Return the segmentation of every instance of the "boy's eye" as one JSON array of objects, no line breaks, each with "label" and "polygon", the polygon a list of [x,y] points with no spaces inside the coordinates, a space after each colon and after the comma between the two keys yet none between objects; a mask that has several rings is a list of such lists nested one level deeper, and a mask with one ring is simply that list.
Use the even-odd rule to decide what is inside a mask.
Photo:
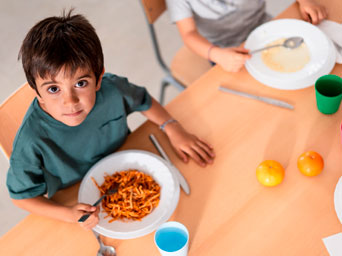
[{"label": "boy's eye", "polygon": [[76,87],[85,87],[87,85],[87,81],[83,80],[82,80],[78,82],[77,81]]},{"label": "boy's eye", "polygon": [[53,93],[57,93],[59,90],[59,88],[55,86],[52,86],[48,88],[48,92]]}]

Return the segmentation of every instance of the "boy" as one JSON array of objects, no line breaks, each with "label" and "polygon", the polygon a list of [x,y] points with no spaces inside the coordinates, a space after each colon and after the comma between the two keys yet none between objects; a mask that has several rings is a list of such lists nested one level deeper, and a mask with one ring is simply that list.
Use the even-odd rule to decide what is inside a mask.
[{"label": "boy", "polygon": [[[245,41],[249,33],[255,28],[271,18],[265,11],[265,0],[167,0],[168,9],[171,17],[172,22],[175,22],[183,40],[186,46],[197,54],[213,63],[217,63],[225,70],[229,72],[238,72],[244,65],[247,60],[251,57],[248,53],[249,51],[243,47],[238,46]],[[297,0],[302,17],[307,21],[317,24],[327,17],[326,9],[312,0]]]},{"label": "boy", "polygon": [[94,29],[82,15],[71,15],[71,11],[61,17],[50,17],[39,22],[29,31],[23,42],[20,53],[25,73],[29,84],[36,91],[36,97],[27,112],[14,142],[7,179],[7,186],[11,197],[15,205],[31,212],[74,223],[85,213],[93,213],[81,226],[92,229],[98,222],[98,208],[85,204],[77,204],[71,207],[60,205],[49,199],[58,190],[80,181],[91,166],[105,156],[113,152],[123,144],[129,132],[126,119],[128,114],[134,111],[141,111],[151,121],[160,126],[164,130],[177,154],[187,163],[189,156],[202,166],[213,162],[214,154],[212,147],[203,141],[185,131],[179,123],[173,119],[163,107],[149,95],[145,89],[129,83],[127,79],[111,74],[104,73],[103,58],[101,44]]}]

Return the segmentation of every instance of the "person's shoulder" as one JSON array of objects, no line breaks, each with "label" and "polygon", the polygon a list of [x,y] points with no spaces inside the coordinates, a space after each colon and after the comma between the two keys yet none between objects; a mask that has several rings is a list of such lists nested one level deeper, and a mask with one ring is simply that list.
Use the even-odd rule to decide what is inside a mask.
[{"label": "person's shoulder", "polygon": [[112,73],[105,73],[103,76],[102,80],[101,87],[104,86],[105,88],[110,87],[119,87],[125,85],[129,83],[127,78],[125,77],[120,76]]},{"label": "person's shoulder", "polygon": [[112,73],[105,73],[103,76],[101,86],[101,91],[103,88],[103,93],[108,93],[111,91],[117,93],[121,93],[126,91],[128,87],[131,87],[132,85],[129,81],[127,77],[120,76]]},{"label": "person's shoulder", "polygon": [[116,75],[116,74],[105,72],[102,78],[102,82],[107,81],[112,81],[112,82],[116,80],[119,76]]},{"label": "person's shoulder", "polygon": [[36,113],[36,109],[34,105],[37,104],[36,99],[35,99],[30,106],[24,117],[24,118],[16,134],[15,139],[13,145],[13,153],[24,150],[25,148],[27,149],[31,147],[33,143],[39,139],[41,134],[44,132],[40,124],[39,118]]},{"label": "person's shoulder", "polygon": [[178,1],[170,0],[166,0],[167,6],[169,8],[173,7],[174,6],[178,7],[183,6],[191,7],[191,3],[200,1],[198,0],[176,0]]},{"label": "person's shoulder", "polygon": [[17,133],[20,134],[32,134],[36,132],[38,132],[33,128],[37,125],[34,124],[37,124],[36,119],[38,118],[36,112],[37,110],[35,105],[37,105],[37,99],[34,99],[34,100],[29,107],[25,115]]},{"label": "person's shoulder", "polygon": [[113,84],[124,83],[122,82],[126,83],[128,82],[128,78],[123,76],[118,75],[113,73],[109,73],[107,72],[105,73],[104,74],[102,80],[102,84],[103,82],[107,83],[111,83]]},{"label": "person's shoulder", "polygon": [[176,0],[178,1],[170,0],[166,0],[168,12],[170,16],[170,18],[173,23],[177,22],[186,18],[193,17],[193,8],[191,7],[198,5],[198,0]]}]

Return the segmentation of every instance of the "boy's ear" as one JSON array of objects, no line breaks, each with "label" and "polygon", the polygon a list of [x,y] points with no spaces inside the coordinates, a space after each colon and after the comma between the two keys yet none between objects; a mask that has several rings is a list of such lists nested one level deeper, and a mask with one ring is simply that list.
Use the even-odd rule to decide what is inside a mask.
[{"label": "boy's ear", "polygon": [[44,100],[37,94],[36,93],[36,97],[40,106],[43,108],[43,107],[45,104]]},{"label": "boy's ear", "polygon": [[104,68],[99,78],[99,80],[96,86],[96,91],[97,91],[101,88],[101,84],[103,75],[104,75],[105,70]]},{"label": "boy's ear", "polygon": [[36,97],[38,101],[40,104],[44,104],[44,101],[41,97],[37,89],[32,89],[35,91]]}]

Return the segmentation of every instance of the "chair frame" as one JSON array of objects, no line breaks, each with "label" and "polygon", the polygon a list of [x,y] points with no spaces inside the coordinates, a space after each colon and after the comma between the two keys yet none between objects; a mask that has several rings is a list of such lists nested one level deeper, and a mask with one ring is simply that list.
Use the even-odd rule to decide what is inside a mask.
[{"label": "chair frame", "polygon": [[142,2],[140,1],[141,5],[143,9],[146,20],[149,30],[150,36],[151,38],[154,51],[158,63],[165,73],[166,75],[162,80],[161,85],[161,89],[159,97],[159,101],[163,106],[165,95],[165,91],[168,85],[172,85],[176,87],[179,91],[185,90],[185,86],[181,83],[175,79],[170,70],[170,69],[165,63],[162,57],[154,26],[152,21],[151,23],[148,18],[144,7]]}]

